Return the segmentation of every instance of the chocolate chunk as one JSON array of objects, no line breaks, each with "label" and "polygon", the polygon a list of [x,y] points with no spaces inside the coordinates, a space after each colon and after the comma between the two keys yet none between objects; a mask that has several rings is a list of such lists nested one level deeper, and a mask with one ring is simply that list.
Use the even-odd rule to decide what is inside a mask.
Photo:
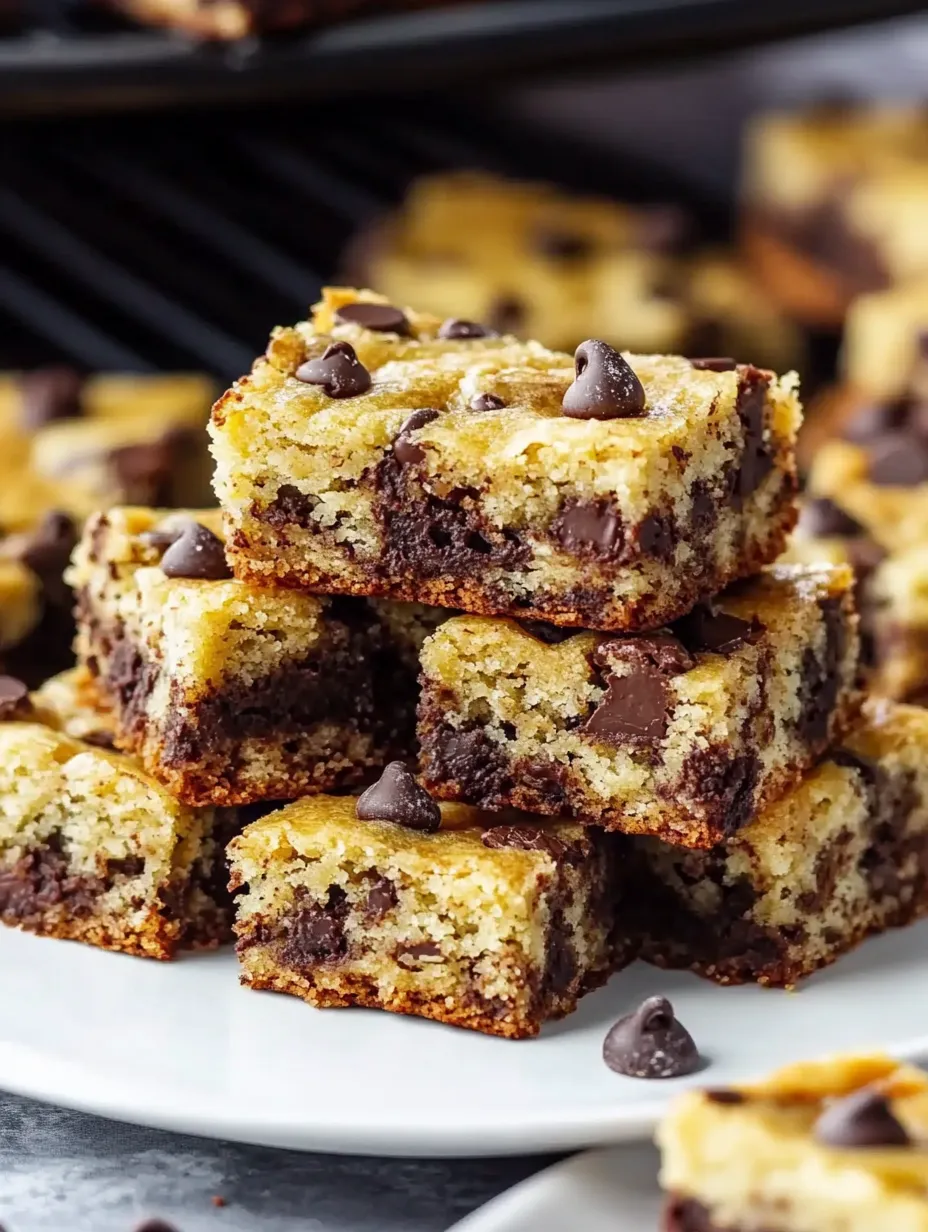
[{"label": "chocolate chunk", "polygon": [[736,476],[734,498],[738,504],[756,491],[773,466],[773,461],[764,439],[765,407],[769,378],[759,370],[751,369],[742,378],[738,394],[736,408],[744,430],[744,441],[740,465]]},{"label": "chocolate chunk", "polygon": [[81,398],[83,379],[77,371],[64,366],[38,370],[23,375],[20,380],[20,391],[22,426],[29,431],[36,431],[50,423],[64,419],[80,417],[82,413]]},{"label": "chocolate chunk", "polygon": [[27,685],[17,678],[6,675],[0,675],[0,720],[5,721],[25,719],[29,717],[33,709]]},{"label": "chocolate chunk", "polygon": [[303,363],[295,372],[295,378],[305,383],[322,386],[328,396],[336,399],[351,398],[364,394],[372,387],[370,373],[360,362],[353,347],[349,343],[340,340],[330,344],[321,356]]},{"label": "chocolate chunk", "polygon": [[572,628],[559,627],[544,621],[528,620],[520,620],[515,622],[527,633],[548,645],[558,645],[580,631]]},{"label": "chocolate chunk", "polygon": [[356,302],[339,307],[335,313],[335,319],[340,323],[356,324],[366,329],[377,332],[389,332],[407,336],[409,332],[409,324],[405,315],[400,309],[388,304],[364,302]]},{"label": "chocolate chunk", "polygon": [[138,855],[108,859],[106,864],[107,876],[110,879],[120,876],[131,878],[139,877],[145,869],[145,859]]},{"label": "chocolate chunk", "polygon": [[469,405],[470,409],[477,412],[482,412],[500,409],[507,405],[505,401],[497,395],[492,393],[481,393],[473,398]]},{"label": "chocolate chunk", "polygon": [[808,647],[803,655],[799,688],[800,710],[797,732],[808,745],[818,744],[826,738],[840,689],[839,669],[844,651],[844,624],[840,598],[825,598],[819,603],[824,629],[824,644],[820,656]]},{"label": "chocolate chunk", "polygon": [[806,501],[802,508],[799,521],[799,527],[806,535],[818,537],[839,537],[852,538],[866,534],[866,528],[827,497]]},{"label": "chocolate chunk", "polygon": [[106,456],[106,463],[124,501],[131,503],[155,503],[166,500],[174,463],[174,443],[172,439],[164,438],[158,440],[132,444],[112,449]]},{"label": "chocolate chunk", "polygon": [[211,530],[192,520],[183,526],[181,535],[167,548],[161,561],[161,568],[167,577],[204,580],[224,580],[232,577],[232,573],[226,561],[222,541]]},{"label": "chocolate chunk", "polygon": [[512,849],[544,852],[556,860],[563,857],[567,845],[555,835],[537,827],[512,825],[499,825],[487,829],[482,836],[483,845],[491,849]]},{"label": "chocolate chunk", "polygon": [[398,904],[398,898],[396,884],[385,875],[380,875],[373,884],[367,894],[364,907],[366,917],[372,921],[380,920]]},{"label": "chocolate chunk", "polygon": [[669,519],[659,517],[655,515],[648,515],[638,526],[636,539],[638,548],[642,554],[653,559],[666,560],[673,554],[675,543],[675,538]]},{"label": "chocolate chunk", "polygon": [[393,444],[393,453],[402,464],[410,464],[417,463],[423,460],[425,456],[425,451],[413,442],[408,439],[408,434],[424,426],[438,418],[440,413],[436,408],[420,408],[412,413],[402,424]]},{"label": "chocolate chunk", "polygon": [[495,332],[482,324],[464,319],[448,318],[441,325],[438,332],[438,337],[445,340],[477,339],[492,336]]},{"label": "chocolate chunk", "polygon": [[93,729],[93,730],[83,733],[80,738],[83,742],[102,749],[110,751],[114,751],[116,747],[114,739],[113,733],[104,729]]},{"label": "chocolate chunk", "polygon": [[845,439],[855,444],[866,445],[904,426],[908,417],[908,410],[906,401],[901,399],[886,403],[865,404],[857,408],[851,418],[844,426],[842,434]]},{"label": "chocolate chunk", "polygon": [[362,820],[381,820],[394,822],[411,829],[429,833],[435,833],[441,826],[441,812],[438,806],[401,761],[393,761],[386,766],[379,780],[361,794],[356,803],[356,816]]},{"label": "chocolate chunk", "polygon": [[62,576],[77,541],[77,531],[73,520],[68,514],[54,510],[48,512],[32,533],[23,541],[18,554],[20,559],[41,581],[45,599],[57,606],[69,608],[72,601],[70,588],[65,583]]},{"label": "chocolate chunk", "polygon": [[640,670],[652,669],[663,675],[674,675],[691,670],[696,662],[693,656],[673,634],[657,632],[653,634],[610,639],[599,644],[593,656],[600,665],[609,666],[616,660],[634,665]]},{"label": "chocolate chunk", "polygon": [[177,1232],[177,1229],[172,1225],[162,1220],[156,1218],[145,1221],[137,1226],[134,1232]]},{"label": "chocolate chunk", "polygon": [[505,295],[498,298],[492,306],[489,315],[494,331],[504,334],[517,333],[525,322],[526,312],[526,305],[517,295]]},{"label": "chocolate chunk", "polygon": [[724,612],[706,603],[696,605],[690,613],[676,622],[673,627],[675,633],[687,648],[694,652],[707,652],[727,655],[757,640],[762,632],[762,626],[755,620],[750,622]]},{"label": "chocolate chunk", "polygon": [[653,206],[641,211],[634,230],[633,242],[636,247],[652,252],[667,253],[678,251],[685,245],[692,232],[691,219],[685,210],[674,204]]},{"label": "chocolate chunk", "polygon": [[703,1091],[704,1097],[710,1102],[721,1105],[732,1106],[741,1105],[747,1102],[747,1097],[740,1091],[730,1088],[710,1088]]},{"label": "chocolate chunk", "polygon": [[733,358],[727,357],[705,357],[701,358],[691,358],[690,361],[692,367],[699,370],[705,370],[720,373],[734,370],[737,366],[736,362]]},{"label": "chocolate chunk", "polygon": [[610,419],[640,417],[645,413],[646,395],[640,380],[619,352],[601,340],[591,339],[580,344],[575,353],[575,379],[565,392],[562,401],[562,409],[566,416],[581,419],[612,420]]},{"label": "chocolate chunk", "polygon": [[604,501],[593,503],[578,503],[566,510],[560,520],[559,537],[566,548],[574,551],[582,547],[591,547],[598,554],[609,554],[622,542],[622,524],[618,513],[612,505]]},{"label": "chocolate chunk", "polygon": [[880,769],[877,763],[862,755],[845,748],[840,748],[832,751],[829,755],[829,759],[837,765],[853,769],[859,773],[868,787],[875,785],[880,776]]},{"label": "chocolate chunk", "polygon": [[886,1097],[871,1089],[863,1089],[838,1100],[826,1107],[816,1121],[814,1127],[814,1137],[824,1145],[841,1148],[855,1149],[910,1146],[911,1140],[905,1128],[895,1116]]},{"label": "chocolate chunk", "polygon": [[650,1079],[662,1079],[688,1075],[700,1068],[701,1060],[698,1050],[691,1036],[675,1017],[671,1003],[665,997],[653,996],[646,999],[637,1010],[619,1019],[606,1036],[603,1048],[603,1057],[610,1069],[627,1076]]},{"label": "chocolate chunk", "polygon": [[437,942],[428,942],[411,943],[402,943],[397,947],[396,958],[400,961],[407,959],[414,961],[441,957],[441,949]]},{"label": "chocolate chunk", "polygon": [[871,482],[879,486],[913,486],[928,480],[928,443],[911,432],[901,431],[877,438],[868,445],[868,476]]},{"label": "chocolate chunk", "polygon": [[620,746],[630,743],[656,743],[664,737],[667,728],[669,695],[664,675],[652,668],[644,667],[623,676],[611,674],[606,678],[607,693],[581,729],[583,733],[595,738],[599,742]]},{"label": "chocolate chunk", "polygon": [[579,234],[551,227],[544,227],[537,230],[532,238],[532,246],[536,252],[545,257],[558,261],[570,261],[588,258],[594,252],[594,244],[590,238]]},{"label": "chocolate chunk", "polygon": [[310,903],[299,907],[290,922],[282,954],[284,962],[296,968],[309,966],[315,963],[335,961],[347,954],[347,944],[344,932],[345,919],[348,909],[346,893],[339,886],[330,886],[326,904]]}]

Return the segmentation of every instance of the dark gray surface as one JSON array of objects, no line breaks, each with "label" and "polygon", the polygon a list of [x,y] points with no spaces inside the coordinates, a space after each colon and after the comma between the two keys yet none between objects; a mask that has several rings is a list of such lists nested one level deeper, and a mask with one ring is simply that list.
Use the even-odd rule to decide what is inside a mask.
[{"label": "dark gray surface", "polygon": [[[0,1093],[0,1223],[7,1232],[132,1232],[142,1219],[158,1216],[184,1232],[440,1232],[496,1194],[552,1161],[548,1157],[465,1161],[414,1161],[326,1156],[235,1145],[125,1125]],[[214,1206],[213,1196],[224,1198],[226,1206]]]}]

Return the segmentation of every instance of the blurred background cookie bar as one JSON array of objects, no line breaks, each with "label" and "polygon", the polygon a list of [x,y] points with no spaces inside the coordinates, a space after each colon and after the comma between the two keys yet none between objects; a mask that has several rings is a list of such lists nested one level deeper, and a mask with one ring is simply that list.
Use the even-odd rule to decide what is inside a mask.
[{"label": "blurred background cookie bar", "polygon": [[747,128],[743,190],[745,249],[769,295],[807,325],[837,327],[855,296],[899,283],[928,272],[928,245],[922,223],[928,204],[928,120],[922,107],[827,105],[793,113],[771,113],[757,117]]}]

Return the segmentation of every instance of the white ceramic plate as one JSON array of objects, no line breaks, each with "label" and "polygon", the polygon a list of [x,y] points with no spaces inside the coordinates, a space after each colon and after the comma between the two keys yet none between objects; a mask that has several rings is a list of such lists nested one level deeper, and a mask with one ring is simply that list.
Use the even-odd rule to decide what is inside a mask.
[{"label": "white ceramic plate", "polygon": [[[847,1048],[884,1047],[904,1056],[928,1055],[928,922],[875,940],[793,994],[750,987],[722,989],[688,975],[671,975],[638,963],[586,1000],[574,1017],[546,1028],[538,1040],[513,1042],[372,1011],[315,1011],[296,1000],[238,987],[234,957],[229,951],[160,964],[0,929],[0,1088],[130,1121],[247,1142],[335,1152],[407,1155],[474,1155],[568,1149],[647,1137],[671,1095],[687,1083],[707,1081],[717,1085],[755,1076],[790,1060]],[[708,1060],[707,1068],[693,1079],[647,1082],[618,1077],[601,1060],[601,1040],[614,1019],[656,991],[668,994]]]},{"label": "white ceramic plate", "polygon": [[661,1199],[656,1179],[659,1159],[656,1150],[649,1146],[627,1146],[589,1152],[550,1167],[509,1190],[454,1226],[449,1232],[629,1232],[644,1232],[658,1227]]}]

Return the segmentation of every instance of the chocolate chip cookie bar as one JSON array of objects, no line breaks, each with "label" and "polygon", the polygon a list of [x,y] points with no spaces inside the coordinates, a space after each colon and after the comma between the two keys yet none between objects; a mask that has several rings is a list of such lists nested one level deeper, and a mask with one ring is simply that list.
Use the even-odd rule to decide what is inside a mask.
[{"label": "chocolate chip cookie bar", "polygon": [[689,851],[649,838],[634,838],[628,862],[641,861],[633,879],[640,902],[642,957],[661,966],[688,969],[721,984],[755,983],[787,987],[846,953],[870,935],[910,923],[928,913],[928,712],[916,707],[871,701],[852,733],[793,790],[724,842],[707,851]]},{"label": "chocolate chip cookie bar", "polygon": [[928,1231],[928,1082],[921,1071],[878,1054],[844,1055],[791,1066],[756,1084],[691,1092],[681,1095],[657,1131],[662,1156],[661,1184],[668,1196],[662,1227],[665,1232],[910,1232]]},{"label": "chocolate chip cookie bar", "polygon": [[317,796],[296,802],[248,826],[229,848],[233,889],[239,889],[236,929],[243,982],[252,987],[290,993],[317,1007],[363,1006],[414,1015],[499,1036],[521,1038],[536,1035],[545,1021],[571,1013],[583,993],[601,984],[631,957],[631,945],[616,938],[615,914],[618,894],[611,836],[566,822],[485,813],[461,805],[436,805],[398,762],[358,799]]},{"label": "chocolate chip cookie bar", "polygon": [[846,308],[856,295],[889,286],[928,272],[928,255],[922,222],[928,203],[928,122],[922,107],[875,107],[825,106],[798,113],[763,115],[748,130],[744,192],[746,250],[770,293],[808,325],[840,325]]},{"label": "chocolate chip cookie bar", "polygon": [[868,398],[875,402],[891,403],[916,390],[928,397],[928,275],[884,291],[860,296],[850,306],[845,322],[840,358],[839,372],[842,383],[861,398]]},{"label": "chocolate chip cookie bar", "polygon": [[114,708],[118,746],[139,756],[148,771],[188,805],[232,805],[350,787],[394,756],[407,756],[412,749],[418,644],[441,616],[415,605],[397,606],[352,599],[330,599],[267,585],[250,585],[232,580],[223,552],[218,511],[169,514],[151,509],[117,508],[89,519],[69,574],[78,602],[78,659],[94,679],[104,703]]},{"label": "chocolate chip cookie bar", "polygon": [[912,701],[928,693],[928,534],[924,543],[897,551],[886,551],[865,527],[833,501],[825,497],[805,500],[798,525],[786,555],[792,561],[846,563],[854,567],[857,581],[857,605],[860,616],[861,654],[868,691],[883,696]]},{"label": "chocolate chip cookie bar", "polygon": [[74,738],[55,728],[73,721],[74,686],[65,679],[31,703],[23,684],[4,676],[0,685],[0,922],[44,935],[75,940],[106,949],[161,959],[171,959],[179,948],[212,946],[229,936],[232,902],[226,890],[225,842],[239,826],[234,811],[188,808],[177,801],[131,758],[112,751],[103,716],[85,741]]},{"label": "chocolate chip cookie bar", "polygon": [[412,303],[442,318],[458,316],[484,322],[500,332],[538,339],[546,346],[571,351],[593,333],[616,348],[635,352],[731,356],[780,369],[798,365],[802,347],[794,325],[749,286],[749,274],[728,254],[711,250],[690,253],[691,221],[678,206],[636,206],[604,199],[576,197],[549,184],[517,182],[482,173],[455,171],[416,180],[397,214],[359,236],[345,257],[346,272],[355,283],[372,286],[398,304]]},{"label": "chocolate chip cookie bar", "polygon": [[567,815],[611,829],[655,834],[688,846],[712,846],[748,822],[764,805],[788,789],[850,723],[857,709],[858,634],[852,599],[853,575],[847,566],[774,566],[657,633],[620,637],[501,619],[453,616],[423,645],[419,731],[424,782],[436,795],[494,809],[513,806],[548,815]]},{"label": "chocolate chip cookie bar", "polygon": [[761,567],[780,551],[795,517],[794,440],[801,413],[792,378],[724,361],[621,355],[594,338],[578,348],[575,358],[489,332],[482,325],[399,310],[370,292],[329,290],[310,321],[275,333],[265,357],[215,405],[211,427],[217,495],[224,510],[229,562],[241,580],[430,603],[485,614],[520,615],[561,625],[615,629],[656,627],[685,614],[697,601]]},{"label": "chocolate chip cookie bar", "polygon": [[3,482],[0,486],[0,525],[7,531],[31,530],[52,509],[79,519],[108,504],[126,502],[175,506],[201,503],[210,495],[207,456],[202,431],[215,390],[211,381],[199,375],[143,376],[104,374],[85,378],[70,369],[56,368],[0,377],[0,442],[4,446]]}]

